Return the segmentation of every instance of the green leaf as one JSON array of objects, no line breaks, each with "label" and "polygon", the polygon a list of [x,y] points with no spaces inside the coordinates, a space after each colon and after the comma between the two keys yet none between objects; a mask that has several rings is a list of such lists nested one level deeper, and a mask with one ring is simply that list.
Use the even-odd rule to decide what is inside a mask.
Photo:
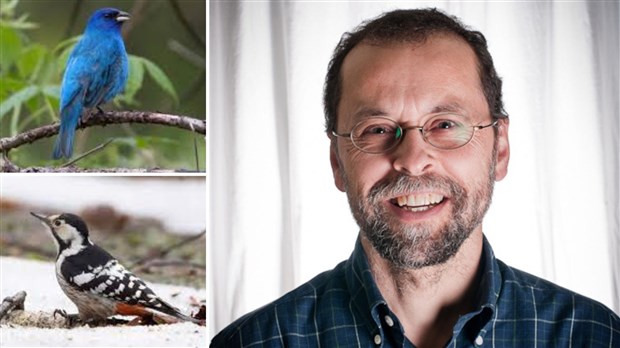
[{"label": "green leaf", "polygon": [[58,55],[58,61],[57,59],[59,71],[59,76],[63,72],[66,65],[68,59],[74,47],[81,38],[82,36],[81,35],[68,39],[60,43],[56,46],[52,52],[53,55]]},{"label": "green leaf", "polygon": [[69,49],[72,49],[75,44],[81,39],[82,35],[79,35],[72,37],[63,41],[56,45],[56,47],[52,50],[53,54],[57,54],[57,53],[62,51],[63,53]]},{"label": "green leaf", "polygon": [[25,101],[22,105],[26,107],[26,110],[30,113],[31,113],[38,109],[42,106],[42,101],[40,91],[40,89],[37,85],[37,92],[33,97],[26,100]]},{"label": "green leaf", "polygon": [[17,104],[13,110],[12,117],[11,115],[10,122],[10,135],[13,136],[17,134],[17,126],[19,118],[19,116],[21,113],[21,104]]},{"label": "green leaf", "polygon": [[34,29],[39,27],[39,25],[35,23],[30,22],[26,22],[29,16],[29,14],[23,14],[23,15],[14,21],[10,22],[13,27],[13,28],[20,29]]},{"label": "green leaf", "polygon": [[131,104],[136,104],[134,97],[138,90],[142,88],[144,73],[144,67],[139,57],[129,55],[129,74],[127,82],[125,86],[125,90],[122,98],[126,103]]},{"label": "green leaf", "polygon": [[60,85],[46,85],[41,88],[41,92],[46,96],[56,98],[54,99],[59,99],[60,93]]},{"label": "green leaf", "polygon": [[19,108],[23,104],[35,96],[36,96],[40,89],[36,86],[27,86],[19,91],[12,95],[0,104],[0,121],[4,115],[12,109]]},{"label": "green leaf", "polygon": [[10,21],[2,20],[0,20],[0,26],[12,28],[21,30],[38,28],[38,25],[34,23],[25,21],[25,17],[18,18],[20,19]]},{"label": "green leaf", "polygon": [[9,70],[15,60],[19,57],[21,50],[22,46],[21,41],[17,32],[10,28],[4,26],[0,26],[0,66],[3,68],[0,68],[0,75],[4,75],[4,72]]},{"label": "green leaf", "polygon": [[140,59],[146,68],[146,69],[149,74],[158,85],[169,95],[173,98],[176,104],[179,103],[177,95],[173,85],[171,81],[163,71],[157,65],[145,58],[140,57]]},{"label": "green leaf", "polygon": [[0,4],[1,4],[0,9],[0,15],[4,15],[12,17],[15,9],[19,1],[20,0],[2,0]]},{"label": "green leaf", "polygon": [[30,46],[25,48],[22,53],[17,64],[21,77],[32,82],[36,80],[38,76],[40,70],[45,61],[45,57],[47,53],[47,49],[43,45],[39,44],[34,44]]},{"label": "green leaf", "polygon": [[58,120],[59,117],[60,101],[59,97],[60,93],[60,86],[57,86],[47,86],[43,87],[42,91],[45,105],[48,111],[51,120],[54,121]]},{"label": "green leaf", "polygon": [[25,14],[18,18],[14,18],[16,15],[15,10],[19,2],[18,0],[6,1],[8,0],[0,0],[0,26],[9,27],[17,29],[31,29],[39,27],[36,23],[27,22],[28,14]]},{"label": "green leaf", "polygon": [[0,85],[0,104],[6,99],[11,96],[14,91],[17,91],[23,88],[27,85],[24,80],[8,77],[4,77]]}]

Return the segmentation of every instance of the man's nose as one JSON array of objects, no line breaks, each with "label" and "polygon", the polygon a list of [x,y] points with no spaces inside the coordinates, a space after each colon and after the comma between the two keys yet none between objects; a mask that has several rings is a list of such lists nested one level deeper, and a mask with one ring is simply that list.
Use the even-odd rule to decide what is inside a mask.
[{"label": "man's nose", "polygon": [[393,156],[393,168],[397,171],[410,176],[418,176],[427,172],[432,169],[435,159],[434,148],[424,140],[423,135],[420,129],[413,128],[406,130],[401,141],[391,155]]}]

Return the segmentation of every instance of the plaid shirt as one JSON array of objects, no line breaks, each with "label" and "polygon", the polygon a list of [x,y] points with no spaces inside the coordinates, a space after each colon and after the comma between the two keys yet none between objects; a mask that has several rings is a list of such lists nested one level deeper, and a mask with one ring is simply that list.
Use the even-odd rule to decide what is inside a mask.
[{"label": "plaid shirt", "polygon": [[[237,320],[213,338],[212,347],[414,347],[405,336],[402,326],[381,295],[372,275],[359,238],[351,257],[332,270],[323,273],[277,300]],[[477,310],[460,317],[453,329],[453,336],[445,347],[620,347],[620,318],[604,305],[539,278],[508,266],[495,258],[489,243],[485,237],[482,259],[483,274],[480,289]]]}]

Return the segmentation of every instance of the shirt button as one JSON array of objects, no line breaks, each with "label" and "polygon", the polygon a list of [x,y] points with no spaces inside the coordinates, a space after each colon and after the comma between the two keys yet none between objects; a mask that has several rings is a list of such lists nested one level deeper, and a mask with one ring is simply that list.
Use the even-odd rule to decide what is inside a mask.
[{"label": "shirt button", "polygon": [[384,319],[386,323],[389,327],[393,327],[394,323],[393,319],[388,315],[387,314],[384,318]]},{"label": "shirt button", "polygon": [[374,336],[374,343],[377,345],[381,345],[382,340],[380,335],[378,334]]},{"label": "shirt button", "polygon": [[483,336],[477,336],[477,338],[476,338],[474,343],[478,346],[482,346],[482,345],[484,341],[482,337]]}]

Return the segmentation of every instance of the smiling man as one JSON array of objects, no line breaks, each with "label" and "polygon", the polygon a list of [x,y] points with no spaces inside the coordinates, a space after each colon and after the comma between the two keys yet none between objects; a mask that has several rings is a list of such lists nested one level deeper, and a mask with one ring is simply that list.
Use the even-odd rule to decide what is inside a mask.
[{"label": "smiling man", "polygon": [[538,346],[610,347],[620,343],[620,318],[600,303],[508,266],[496,259],[482,231],[482,221],[491,201],[494,182],[505,178],[509,161],[508,118],[503,108],[501,82],[497,75],[483,35],[465,28],[457,19],[433,9],[423,10],[400,10],[387,13],[344,35],[336,49],[328,69],[324,97],[327,133],[331,140],[330,159],[337,188],[346,193],[354,217],[360,228],[360,234],[351,258],[272,303],[237,320],[213,339],[212,347],[351,347],[366,346],[403,347]]}]

